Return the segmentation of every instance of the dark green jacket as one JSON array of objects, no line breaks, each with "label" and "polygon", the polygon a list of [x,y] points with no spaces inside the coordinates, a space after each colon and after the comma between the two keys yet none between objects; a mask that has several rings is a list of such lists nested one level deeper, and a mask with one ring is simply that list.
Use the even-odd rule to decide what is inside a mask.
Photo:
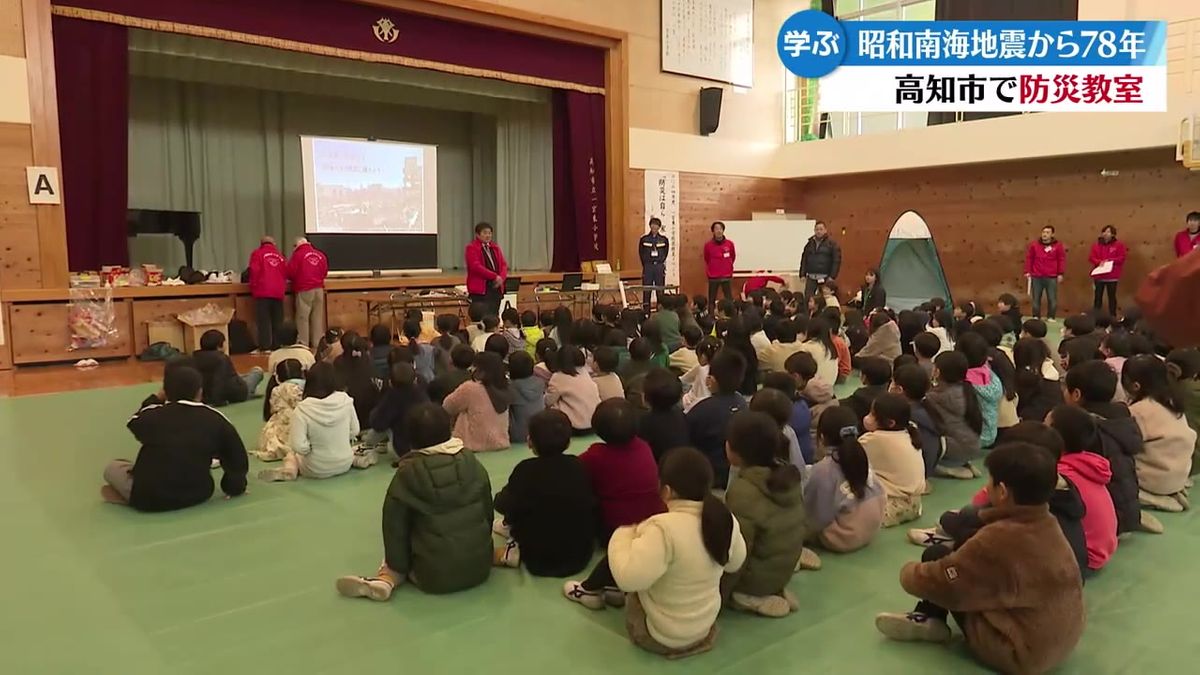
[{"label": "dark green jacket", "polygon": [[801,486],[799,479],[789,488],[780,492],[771,492],[766,486],[771,469],[764,467],[749,467],[741,469],[726,493],[726,504],[738,520],[747,547],[747,559],[741,571],[730,581],[733,591],[754,596],[778,595],[790,580],[807,536],[807,522]]},{"label": "dark green jacket", "polygon": [[487,472],[471,452],[462,450],[454,454],[427,454],[415,450],[402,459],[389,487],[383,507],[382,525],[386,564],[403,577],[410,576],[420,589],[429,593],[449,593],[474,587],[486,580],[491,570],[493,550],[491,531],[493,508],[491,488]]}]

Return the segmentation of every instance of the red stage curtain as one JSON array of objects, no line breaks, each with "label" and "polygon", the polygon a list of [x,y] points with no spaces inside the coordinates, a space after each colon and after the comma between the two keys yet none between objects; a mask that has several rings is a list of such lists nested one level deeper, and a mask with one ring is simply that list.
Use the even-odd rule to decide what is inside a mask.
[{"label": "red stage curtain", "polygon": [[605,259],[607,255],[607,231],[605,109],[603,96],[572,91],[556,90],[553,97],[554,193],[555,238],[552,269],[556,271],[579,270],[581,261]]},{"label": "red stage curtain", "polygon": [[67,227],[69,266],[72,271],[97,269],[102,265],[129,265],[126,220],[128,189],[128,122],[129,78],[127,29],[122,26],[54,16],[52,25],[54,41],[62,164],[63,195]]},{"label": "red stage curtain", "polygon": [[[138,19],[137,27],[170,31],[170,25],[154,25],[158,22],[203,27],[217,32],[208,36],[238,41],[242,34],[348,50],[416,59],[477,69],[603,88],[605,83],[604,49],[506,31],[493,27],[459,22],[377,6],[331,0],[67,0],[54,0],[54,6],[102,12]],[[396,33],[375,30],[378,21],[392,21]],[[265,45],[289,48],[287,44],[269,44]]]}]

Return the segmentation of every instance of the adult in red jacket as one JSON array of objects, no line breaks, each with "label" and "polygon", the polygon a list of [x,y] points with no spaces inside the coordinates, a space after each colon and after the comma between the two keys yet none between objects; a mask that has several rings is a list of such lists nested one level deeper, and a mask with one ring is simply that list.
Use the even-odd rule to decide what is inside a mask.
[{"label": "adult in red jacket", "polygon": [[310,347],[314,346],[324,333],[325,315],[325,294],[324,285],[328,272],[328,261],[324,253],[316,249],[305,237],[297,239],[293,253],[288,262],[287,272],[295,299],[295,320],[298,329],[300,343]]},{"label": "adult in red jacket", "polygon": [[[1095,286],[1094,309],[1101,310],[1104,293],[1108,293],[1108,313],[1115,318],[1117,310],[1116,291],[1128,253],[1126,245],[1117,239],[1115,226],[1109,225],[1103,228],[1097,242],[1092,245],[1089,261],[1093,268],[1092,278]],[[1108,271],[1097,274],[1095,270],[1102,266],[1109,267]]]},{"label": "adult in red jacket", "polygon": [[1174,243],[1175,252],[1177,257],[1182,257],[1197,248],[1200,248],[1200,212],[1190,212],[1186,218],[1186,228],[1177,233]]},{"label": "adult in red jacket", "polygon": [[278,332],[283,320],[283,302],[287,285],[287,262],[277,247],[273,237],[265,236],[260,241],[260,246],[253,251],[249,264],[249,286],[256,308],[256,319],[259,350],[268,351],[278,348]]},{"label": "adult in red jacket", "polygon": [[1034,318],[1041,318],[1041,299],[1044,294],[1047,300],[1047,318],[1054,319],[1056,314],[1058,283],[1062,281],[1065,270],[1065,248],[1055,237],[1055,227],[1047,226],[1042,229],[1041,237],[1028,245],[1025,263],[1025,275],[1030,281],[1030,291]]},{"label": "adult in red jacket", "polygon": [[480,303],[486,306],[486,314],[499,316],[504,285],[508,272],[507,263],[500,248],[494,241],[494,230],[491,224],[482,221],[475,228],[475,237],[465,248],[465,259],[467,270],[466,286],[472,303]]},{"label": "adult in red jacket", "polygon": [[725,224],[718,221],[711,224],[712,239],[705,243],[703,253],[708,281],[708,294],[711,301],[716,301],[716,294],[718,287],[722,290],[725,298],[733,299],[731,288],[731,283],[736,257],[736,250],[732,241],[725,238]]}]

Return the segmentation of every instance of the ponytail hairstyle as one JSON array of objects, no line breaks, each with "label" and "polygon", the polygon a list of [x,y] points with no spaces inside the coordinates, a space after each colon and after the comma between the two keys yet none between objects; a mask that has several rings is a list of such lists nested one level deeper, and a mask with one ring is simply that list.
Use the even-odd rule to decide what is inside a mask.
[{"label": "ponytail hairstyle", "polygon": [[858,439],[859,429],[856,415],[849,407],[836,406],[826,410],[821,416],[818,425],[818,433],[823,446],[832,449],[830,456],[839,466],[851,490],[858,500],[864,497],[869,477],[869,462],[864,449]]},{"label": "ponytail hairstyle", "polygon": [[692,447],[680,447],[668,451],[662,460],[660,471],[661,484],[672,490],[680,499],[703,502],[700,520],[701,535],[705,549],[717,564],[728,565],[734,527],[734,517],[724,503],[711,493],[714,478],[711,465],[705,455]]},{"label": "ponytail hairstyle", "polygon": [[1042,340],[1035,338],[1022,338],[1016,342],[1013,348],[1013,355],[1016,371],[1016,388],[1019,395],[1031,395],[1040,387],[1042,378],[1042,368],[1044,363],[1050,356],[1048,348]]},{"label": "ponytail hairstyle", "polygon": [[965,380],[968,367],[967,357],[957,351],[941,353],[934,361],[938,374],[938,382],[940,386],[952,387],[956,386],[960,387],[965,401],[965,412],[964,417],[969,427],[977,434],[982,432],[983,422],[982,411],[973,387]]},{"label": "ponytail hairstyle", "polygon": [[915,425],[911,423],[911,407],[907,399],[898,394],[885,393],[876,398],[872,405],[871,414],[874,418],[880,431],[907,431],[915,449],[921,449],[921,441],[919,432]]},{"label": "ponytail hairstyle", "polygon": [[1148,399],[1152,399],[1176,415],[1183,414],[1183,398],[1178,378],[1180,371],[1179,367],[1173,364],[1169,365],[1152,355],[1138,355],[1126,361],[1123,368],[1121,378],[1123,386],[1133,403]]},{"label": "ponytail hairstyle", "polygon": [[552,338],[546,337],[538,341],[535,346],[535,355],[538,361],[544,364],[551,373],[555,372],[558,360],[557,358],[558,346],[557,342]]},{"label": "ponytail hairstyle", "polygon": [[809,323],[806,333],[808,341],[818,343],[824,347],[827,358],[836,358],[837,354],[836,347],[833,342],[831,325],[827,320],[818,316],[813,318]]},{"label": "ponytail hairstyle", "polygon": [[765,467],[771,470],[766,484],[769,491],[773,493],[782,493],[790,490],[800,484],[802,477],[799,469],[788,461],[781,458],[773,446],[782,448],[783,452],[787,453],[787,440],[783,436],[775,419],[767,413],[754,411],[752,402],[752,409],[735,414],[729,423],[727,447],[729,452],[741,459],[743,467]]},{"label": "ponytail hairstyle", "polygon": [[277,364],[274,374],[269,378],[264,392],[263,415],[264,422],[268,422],[272,414],[271,403],[271,397],[274,390],[279,385],[291,380],[303,380],[305,373],[302,364],[296,359],[285,359]]},{"label": "ponytail hairstyle", "polygon": [[701,340],[696,349],[697,358],[703,358],[707,363],[711,363],[716,354],[722,349],[722,342],[715,337],[709,336]]},{"label": "ponytail hairstyle", "polygon": [[[758,391],[752,398],[749,405],[751,411],[763,413],[774,422],[775,437],[773,441],[768,440],[766,444],[766,450],[775,449],[774,456],[781,462],[790,462],[790,444],[782,430],[788,425],[793,408],[793,401],[788,395],[777,389],[765,388]],[[786,379],[791,380],[794,388],[794,379],[784,373],[776,373]],[[728,438],[734,437],[727,433]]]}]

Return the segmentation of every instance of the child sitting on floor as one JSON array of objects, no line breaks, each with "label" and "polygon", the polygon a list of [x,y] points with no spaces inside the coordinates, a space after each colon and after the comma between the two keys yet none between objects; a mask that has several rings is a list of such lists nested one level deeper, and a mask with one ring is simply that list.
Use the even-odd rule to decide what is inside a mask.
[{"label": "child sitting on floor", "polygon": [[1086,567],[1080,567],[1081,571],[1096,572],[1105,565],[1117,548],[1117,519],[1113,502],[1107,487],[1112,478],[1112,472],[1108,461],[1095,452],[1100,442],[1097,425],[1093,417],[1081,408],[1060,404],[1048,414],[1047,425],[1058,432],[1063,442],[1063,452],[1058,461],[1058,473],[1073,484],[1078,491],[1085,508],[1081,521],[1085,537],[1087,556]]},{"label": "child sitting on floor", "polygon": [[949,642],[951,635],[947,616],[953,612],[971,653],[986,666],[1002,672],[1044,672],[1053,669],[1067,658],[1082,635],[1085,619],[1081,580],[1073,552],[1047,507],[1057,480],[1054,458],[1045,449],[1023,442],[998,446],[984,461],[990,475],[987,490],[991,507],[980,511],[983,527],[955,551],[943,545],[928,547],[919,563],[909,562],[901,571],[901,587],[921,600],[909,614],[881,614],[876,617],[876,628],[888,638],[901,641]]},{"label": "child sitting on floor", "polygon": [[774,389],[780,391],[790,402],[790,411],[787,424],[790,428],[790,432],[795,438],[805,465],[816,462],[816,456],[813,440],[813,423],[812,412],[804,398],[798,392],[795,379],[791,376],[784,372],[767,372],[763,378],[763,389]]},{"label": "child sitting on floor", "polygon": [[684,396],[681,402],[683,410],[686,414],[698,403],[712,394],[707,385],[709,366],[712,360],[721,348],[721,342],[714,337],[705,337],[697,347],[697,353],[698,365],[687,372],[680,379],[685,391]]},{"label": "child sitting on floor", "polygon": [[730,465],[738,470],[726,493],[726,505],[737,519],[746,542],[747,554],[745,563],[740,571],[726,577],[721,586],[730,590],[730,605],[737,609],[769,617],[782,617],[797,609],[799,604],[787,587],[802,553],[807,535],[801,471],[781,457],[787,450],[774,419],[764,413],[745,411],[734,416],[730,422],[727,445],[727,454]]},{"label": "child sitting on floor", "polygon": [[468,589],[483,583],[491,572],[494,552],[491,534],[493,508],[491,488],[487,472],[471,452],[465,451],[461,440],[451,436],[451,417],[442,407],[427,402],[415,408],[405,417],[406,444],[413,448],[400,462],[388,488],[383,508],[384,560],[374,577],[348,576],[337,579],[336,588],[345,597],[364,597],[377,601],[388,601],[394,588],[408,580],[425,593],[442,594]]},{"label": "child sitting on floor", "polygon": [[480,324],[482,328],[472,336],[471,345],[474,350],[479,353],[484,351],[487,340],[492,336],[498,334],[501,330],[500,317],[491,314],[484,316]]},{"label": "child sitting on floor", "polygon": [[618,374],[623,385],[626,399],[636,406],[640,407],[644,405],[642,394],[645,376],[655,365],[653,360],[655,353],[655,347],[648,338],[640,337],[632,340],[629,346],[630,360],[620,367]]},{"label": "child sitting on floor", "polygon": [[363,469],[375,463],[376,459],[373,453],[356,455],[352,445],[361,430],[353,399],[345,392],[337,390],[335,370],[329,364],[318,363],[307,374],[303,398],[296,407],[291,427],[290,452],[283,459],[283,467],[276,469],[266,469],[259,473],[260,479],[270,481],[290,481],[301,477],[321,479],[337,476],[347,472],[353,465]]},{"label": "child sitting on floor", "polygon": [[341,328],[335,327],[329,327],[318,343],[315,356],[316,362],[325,362],[332,363],[342,354],[341,339],[344,333]]},{"label": "child sitting on floor", "polygon": [[892,376],[892,365],[890,361],[875,357],[860,360],[859,366],[863,386],[858,389],[849,397],[840,401],[840,405],[850,408],[857,415],[860,425],[868,414],[875,399],[884,394],[888,391]]},{"label": "child sitting on floor", "polygon": [[936,420],[925,401],[930,387],[930,382],[924,369],[915,364],[898,368],[889,392],[903,395],[910,405],[910,417],[920,437],[926,478],[933,476],[937,465],[944,452],[945,442]]},{"label": "child sitting on floor", "polygon": [[887,499],[884,489],[871,470],[865,450],[859,440],[859,431],[854,413],[847,408],[835,407],[822,416],[819,426],[820,444],[827,449],[824,458],[811,467],[808,480],[804,487],[804,497],[809,529],[821,545],[832,551],[846,553],[865,547],[872,541],[882,526]]},{"label": "child sitting on floor", "polygon": [[557,370],[550,379],[545,392],[545,403],[546,407],[564,412],[571,421],[576,435],[587,435],[591,433],[593,416],[601,400],[597,384],[585,370],[586,358],[578,347],[569,344],[562,347],[557,353],[559,358]]},{"label": "child sitting on floor", "polygon": [[925,401],[930,411],[939,423],[939,428],[945,441],[945,450],[934,470],[934,476],[968,480],[976,477],[977,469],[970,463],[982,453],[980,438],[983,425],[982,413],[974,389],[966,380],[968,365],[965,355],[957,351],[949,351],[938,355],[935,360],[934,378],[937,384],[926,394]]},{"label": "child sitting on floor", "polygon": [[910,424],[910,407],[908,401],[901,396],[886,393],[876,398],[864,423],[865,432],[859,439],[866,453],[871,466],[887,494],[887,501],[883,523],[884,527],[892,527],[919,518],[922,513],[921,496],[925,488],[924,460],[920,452],[920,436]]},{"label": "child sitting on floor", "polygon": [[683,346],[671,353],[669,360],[669,368],[678,376],[684,375],[699,364],[697,349],[703,338],[700,328],[691,322],[683,326],[682,333]]},{"label": "child sitting on floor", "polygon": [[509,437],[509,411],[513,398],[502,359],[494,353],[486,352],[475,355],[472,379],[464,383],[444,399],[443,406],[454,421],[454,436],[462,441],[466,449],[476,452],[492,451],[508,448],[511,443]]},{"label": "child sitting on floor", "polygon": [[658,494],[658,466],[649,445],[637,436],[638,411],[628,402],[623,399],[610,399],[597,406],[591,424],[601,441],[590,446],[580,457],[588,473],[594,493],[599,503],[600,522],[599,535],[602,542],[607,542],[613,531],[622,526],[636,524],[663,510],[663,504]]},{"label": "child sitting on floor", "polygon": [[438,335],[431,341],[435,354],[435,378],[450,370],[452,366],[452,352],[455,347],[463,343],[458,334],[460,322],[459,317],[453,314],[440,314],[435,319],[435,327]]},{"label": "child sitting on floor", "polygon": [[[425,389],[421,385],[414,365],[400,361],[392,366],[389,374],[390,386],[385,392],[370,416],[370,426],[376,440],[384,440],[390,435],[393,449],[397,457],[404,457],[411,449],[407,442],[407,437],[403,424],[408,412],[420,405],[429,402]],[[386,452],[385,444],[379,452]]]},{"label": "child sitting on floor", "polygon": [[966,357],[968,367],[965,380],[973,387],[983,419],[983,426],[980,434],[981,446],[985,448],[991,447],[997,439],[1000,401],[1004,396],[1004,385],[988,363],[990,347],[984,337],[972,330],[960,336],[955,349]]},{"label": "child sitting on floor", "polygon": [[531,356],[535,356],[536,347],[539,342],[546,337],[544,330],[539,324],[538,317],[536,313],[531,310],[527,310],[522,313],[520,318],[521,324],[521,329],[526,345],[526,350]]},{"label": "child sitting on floor", "polygon": [[777,429],[783,438],[783,443],[778,453],[780,460],[790,464],[798,470],[802,478],[806,478],[807,464],[797,435],[789,424],[792,412],[792,401],[784,392],[772,387],[764,387],[755,394],[748,407],[750,411],[764,413],[776,423]]},{"label": "child sitting on floor", "polygon": [[535,376],[544,381],[548,382],[552,376],[555,369],[558,358],[558,343],[553,339],[548,337],[540,340],[535,347]]},{"label": "child sitting on floor", "polygon": [[509,307],[503,311],[502,316],[503,324],[503,329],[501,333],[509,343],[509,354],[520,351],[524,351],[529,347],[523,331],[521,317],[517,310],[513,307]]},{"label": "child sitting on floor", "polygon": [[510,379],[510,386],[513,393],[513,403],[510,409],[509,438],[515,445],[528,441],[529,423],[533,416],[545,408],[545,397],[546,383],[538,378],[534,377],[534,363],[532,358],[526,351],[511,353],[508,364]]},{"label": "child sitting on floor", "polygon": [[[1177,369],[1183,409],[1188,424],[1194,432],[1200,430],[1200,349],[1175,349],[1167,355],[1168,361],[1172,368]],[[1200,471],[1200,435],[1195,446],[1190,474],[1194,475]]]},{"label": "child sitting on floor", "polygon": [[740,352],[724,349],[717,353],[710,365],[706,384],[713,394],[694,406],[687,414],[687,418],[691,445],[702,452],[711,462],[716,482],[713,486],[721,490],[728,485],[729,466],[725,453],[728,423],[732,416],[746,407],[746,400],[738,391],[747,364]]},{"label": "child sitting on floor", "polygon": [[614,348],[607,346],[601,346],[596,350],[594,360],[594,371],[592,378],[596,384],[601,401],[613,398],[624,398],[624,387],[616,372],[619,366],[619,355]]},{"label": "child sitting on floor", "polygon": [[941,342],[935,334],[927,331],[915,336],[913,340],[914,355],[916,356],[918,364],[924,372],[927,379],[932,380],[934,367],[934,360],[941,351]]},{"label": "child sitting on floor", "polygon": [[294,411],[303,396],[304,373],[301,361],[289,359],[279,363],[272,378],[268,383],[264,399],[264,426],[260,432],[258,444],[255,454],[258,459],[267,462],[282,460],[290,451],[290,432]]},{"label": "child sitting on floor", "polygon": [[203,403],[215,407],[220,407],[230,404],[243,402],[255,394],[257,388],[264,378],[263,368],[255,366],[243,376],[238,374],[231,359],[223,350],[226,340],[222,332],[215,330],[208,330],[200,336],[199,349],[193,353],[195,368],[202,374],[203,388]]},{"label": "child sitting on floor", "polygon": [[[604,609],[606,602],[625,602],[627,592],[626,627],[631,641],[642,649],[674,659],[709,651],[716,641],[716,620],[721,608],[720,580],[723,574],[739,571],[746,557],[746,545],[737,522],[726,506],[709,492],[714,480],[710,464],[700,452],[687,447],[673,450],[663,460],[661,489],[655,497],[667,503],[667,512],[656,515],[639,524],[618,529],[608,545],[608,555],[598,563],[586,581],[568,581],[564,587],[564,596],[591,609]],[[621,405],[620,401],[609,401],[603,405]]]},{"label": "child sitting on floor", "polygon": [[521,461],[512,471],[506,485],[495,497],[495,511],[501,515],[494,523],[494,531],[507,537],[506,545],[496,550],[494,561],[497,566],[517,567],[523,562],[527,570],[535,576],[563,577],[581,572],[591,560],[596,544],[596,502],[587,470],[579,458],[565,453],[573,438],[570,420],[560,411],[544,410],[533,415],[528,424],[528,446],[535,456]]},{"label": "child sitting on floor", "polygon": [[471,368],[475,358],[475,351],[465,344],[456,344],[450,352],[451,367],[437,377],[429,384],[428,391],[431,402],[441,405],[445,398],[455,391],[463,383],[471,380]]},{"label": "child sitting on floor", "polygon": [[371,346],[369,351],[372,364],[374,369],[375,377],[381,380],[386,380],[389,375],[388,356],[392,346],[392,335],[391,330],[387,325],[377,324],[371,327],[369,334]]},{"label": "child sitting on floor", "polygon": [[[374,367],[371,361],[368,341],[351,331],[344,334],[342,339],[343,353],[334,362],[334,368],[336,387],[348,393],[353,403],[360,429],[370,428],[370,414],[379,401],[383,383],[375,375]],[[411,347],[403,347],[411,354]]]},{"label": "child sitting on floor", "polygon": [[418,376],[425,385],[433,381],[435,374],[435,364],[436,358],[435,349],[433,345],[420,342],[422,327],[421,321],[417,319],[409,319],[403,323],[403,333],[408,342],[408,346],[414,356],[415,368]]},{"label": "child sitting on floor", "polygon": [[643,393],[648,410],[640,416],[638,436],[648,443],[654,455],[656,462],[660,462],[667,452],[675,448],[687,445],[689,441],[687,421],[685,414],[678,407],[682,396],[682,387],[679,379],[666,369],[656,368],[647,374]]},{"label": "child sitting on floor", "polygon": [[181,509],[202,503],[211,498],[215,488],[211,473],[211,461],[218,458],[223,474],[220,487],[228,499],[245,494],[248,463],[245,448],[236,429],[222,414],[200,403],[202,377],[188,359],[176,359],[165,364],[161,399],[164,403],[148,402],[127,422],[127,427],[141,445],[135,461],[114,460],[104,469],[101,496],[105,501],[130,506],[138,511],[157,512]]},{"label": "child sitting on floor", "polygon": [[484,341],[484,345],[483,352],[494,354],[499,357],[502,362],[506,362],[511,350],[510,343],[503,335],[493,334]]},{"label": "child sitting on floor", "polygon": [[1189,509],[1190,503],[1184,491],[1188,485],[1191,463],[1196,441],[1196,433],[1187,424],[1177,385],[1169,373],[1167,364],[1154,356],[1140,355],[1125,362],[1122,378],[1131,403],[1129,409],[1141,430],[1144,441],[1144,451],[1134,456],[1139,486],[1139,501],[1144,506],[1170,512],[1177,512]]}]

